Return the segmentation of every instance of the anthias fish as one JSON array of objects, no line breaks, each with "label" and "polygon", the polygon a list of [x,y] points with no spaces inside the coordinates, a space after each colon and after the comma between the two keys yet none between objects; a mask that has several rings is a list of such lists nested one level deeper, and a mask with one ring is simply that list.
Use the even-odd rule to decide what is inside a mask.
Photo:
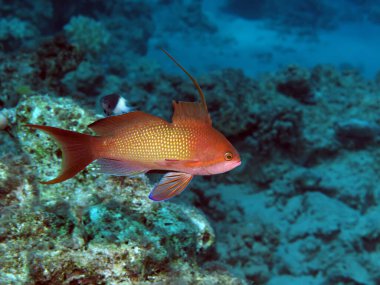
[{"label": "anthias fish", "polygon": [[59,143],[63,155],[61,172],[57,178],[41,183],[50,184],[62,182],[74,176],[92,162],[96,160],[100,167],[100,172],[120,176],[131,176],[154,170],[168,171],[150,193],[149,198],[155,201],[166,200],[181,193],[186,187],[195,175],[210,175],[228,172],[241,164],[240,157],[237,151],[221,132],[213,128],[203,92],[195,79],[170,55],[164,51],[174,63],[186,73],[200,94],[201,102],[173,102],[174,111],[171,122],[155,116],[139,111],[134,111],[126,114],[104,118],[93,123],[88,126],[98,135],[94,136],[65,130],[49,126],[28,124],[28,127],[41,130],[49,134]]}]

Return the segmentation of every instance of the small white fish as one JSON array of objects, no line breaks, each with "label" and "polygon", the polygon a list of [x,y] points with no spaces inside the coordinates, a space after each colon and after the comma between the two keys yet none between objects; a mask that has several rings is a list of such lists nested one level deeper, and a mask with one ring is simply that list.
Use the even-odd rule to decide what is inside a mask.
[{"label": "small white fish", "polygon": [[129,106],[127,100],[121,96],[115,93],[114,93],[100,97],[99,102],[100,106],[104,113],[108,116],[125,114],[130,112],[133,111],[133,108]]}]

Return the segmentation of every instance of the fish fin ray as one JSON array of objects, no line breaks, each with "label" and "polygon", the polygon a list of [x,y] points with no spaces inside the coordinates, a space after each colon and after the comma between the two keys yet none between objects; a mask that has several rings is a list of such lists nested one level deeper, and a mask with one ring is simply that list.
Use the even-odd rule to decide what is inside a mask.
[{"label": "fish fin ray", "polygon": [[135,125],[143,123],[146,121],[154,122],[169,123],[161,118],[139,111],[134,111],[125,114],[114,116],[110,116],[96,121],[88,126],[90,128],[98,135],[111,135],[118,131],[119,131],[125,128],[129,128]]},{"label": "fish fin ray", "polygon": [[108,159],[102,158],[96,161],[100,168],[98,171],[100,173],[107,174],[115,176],[126,176],[130,177],[138,175],[144,173],[145,173],[149,170],[142,166],[136,165],[135,166],[133,162],[128,161],[124,161],[112,159]]},{"label": "fish fin ray", "polygon": [[173,101],[173,105],[174,111],[172,119],[172,122],[175,123],[186,121],[195,121],[203,123],[207,125],[211,125],[212,123],[210,116],[208,112],[203,106],[201,102],[184,102],[180,101],[180,102]]},{"label": "fish fin ray", "polygon": [[41,181],[42,184],[53,184],[65,181],[74,176],[85,168],[89,164],[96,159],[93,155],[91,145],[97,138],[92,136],[75,132],[48,126],[28,124],[26,126],[33,129],[38,129],[43,131],[52,136],[59,145],[62,152],[61,170],[59,175],[54,179],[47,181]]},{"label": "fish fin ray", "polygon": [[149,199],[156,201],[161,201],[169,199],[179,194],[184,191],[192,179],[193,175],[187,173],[177,172],[169,172],[164,175],[160,181],[153,189],[149,195]]},{"label": "fish fin ray", "polygon": [[161,49],[177,66],[189,77],[192,82],[194,86],[197,90],[200,96],[201,100],[201,104],[206,113],[208,113],[207,105],[204,94],[199,85],[196,79],[172,56],[164,49],[162,47]]}]

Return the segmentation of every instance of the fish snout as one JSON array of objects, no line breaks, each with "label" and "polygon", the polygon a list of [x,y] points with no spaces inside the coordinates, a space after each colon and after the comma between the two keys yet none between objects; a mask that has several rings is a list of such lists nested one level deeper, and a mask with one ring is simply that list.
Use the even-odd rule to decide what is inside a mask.
[{"label": "fish snout", "polygon": [[240,159],[235,161],[234,160],[233,168],[235,168],[241,165],[241,160]]}]

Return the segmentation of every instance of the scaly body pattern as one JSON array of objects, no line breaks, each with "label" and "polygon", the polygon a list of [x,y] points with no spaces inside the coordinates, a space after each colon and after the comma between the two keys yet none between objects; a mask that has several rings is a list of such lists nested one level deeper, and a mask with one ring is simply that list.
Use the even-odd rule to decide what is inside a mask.
[{"label": "scaly body pattern", "polygon": [[140,111],[136,111],[121,115],[108,117],[97,121],[88,126],[98,135],[93,136],[41,125],[27,125],[28,127],[45,131],[56,139],[60,145],[63,153],[62,171],[56,179],[41,183],[52,184],[64,181],[74,176],[92,162],[96,160],[100,167],[101,172],[114,175],[130,176],[154,170],[168,171],[157,185],[153,189],[149,196],[152,200],[159,201],[168,199],[182,192],[189,183],[194,175],[211,175],[226,172],[240,165],[240,156],[236,150],[231,144],[220,132],[213,128],[203,93],[195,79],[165,51],[164,52],[190,77],[201,97],[201,102],[173,102],[174,112],[171,123],[163,119]]}]

